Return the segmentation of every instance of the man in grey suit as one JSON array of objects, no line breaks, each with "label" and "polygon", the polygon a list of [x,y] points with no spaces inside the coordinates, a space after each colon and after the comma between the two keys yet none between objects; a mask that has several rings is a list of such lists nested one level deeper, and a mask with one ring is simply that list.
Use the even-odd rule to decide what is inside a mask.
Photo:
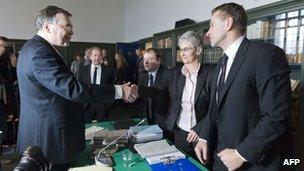
[{"label": "man in grey suit", "polygon": [[48,161],[53,165],[52,170],[60,171],[68,169],[68,164],[72,158],[84,150],[85,146],[84,129],[85,130],[83,108],[80,102],[93,102],[99,101],[106,102],[121,98],[130,102],[135,101],[138,96],[136,86],[129,86],[129,84],[119,85],[96,85],[81,83],[73,76],[65,62],[64,58],[60,55],[55,46],[68,46],[70,40],[73,33],[73,27],[70,19],[71,15],[69,12],[55,6],[49,6],[39,12],[36,20],[37,34],[25,44],[20,53],[17,69],[17,74],[19,81],[19,86],[21,103],[20,120],[17,146],[17,150],[20,154],[29,146],[39,146],[42,150]]}]

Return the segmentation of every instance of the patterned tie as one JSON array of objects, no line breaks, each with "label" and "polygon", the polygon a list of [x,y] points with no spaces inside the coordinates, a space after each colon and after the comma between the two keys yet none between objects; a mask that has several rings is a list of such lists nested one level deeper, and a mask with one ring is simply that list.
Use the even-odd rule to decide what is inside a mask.
[{"label": "patterned tie", "polygon": [[228,56],[225,54],[223,54],[221,62],[221,73],[218,81],[217,88],[217,102],[219,98],[219,94],[220,94],[223,87],[225,83],[226,65],[227,67]]},{"label": "patterned tie", "polygon": [[96,84],[97,80],[97,69],[99,68],[95,67],[94,66],[94,71],[93,80],[93,84]]},{"label": "patterned tie", "polygon": [[153,75],[151,74],[149,74],[149,78],[150,86],[154,86],[154,82]]}]

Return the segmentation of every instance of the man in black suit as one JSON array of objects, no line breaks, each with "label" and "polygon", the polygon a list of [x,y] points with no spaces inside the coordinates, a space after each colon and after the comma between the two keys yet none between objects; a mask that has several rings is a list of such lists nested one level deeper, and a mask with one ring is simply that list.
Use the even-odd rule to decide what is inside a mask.
[{"label": "man in black suit", "polygon": [[0,131],[2,131],[3,135],[3,139],[5,139],[5,135],[10,135],[6,133],[8,132],[6,120],[7,118],[7,114],[13,114],[17,116],[18,112],[17,111],[17,103],[15,97],[15,92],[14,85],[17,81],[16,70],[16,66],[15,66],[13,61],[16,61],[16,56],[12,51],[11,53],[8,47],[9,43],[9,39],[5,37],[1,36],[0,37]]},{"label": "man in black suit", "polygon": [[[170,70],[166,67],[161,64],[161,55],[158,49],[152,48],[148,48],[150,49],[145,50],[143,56],[143,64],[146,71],[139,75],[139,80],[141,80],[138,86],[141,87],[145,86],[146,87],[157,87],[164,91],[168,90],[170,75]],[[163,95],[155,96],[155,98],[146,98],[142,99],[141,104],[141,108],[140,113],[141,111],[142,116],[147,118],[149,124],[158,124],[162,129],[166,129],[165,122],[168,113],[169,101],[168,93],[164,93]],[[142,92],[142,98],[146,92]]]},{"label": "man in black suit", "polygon": [[[208,146],[215,144],[213,170],[234,170],[238,169],[245,170],[281,170],[282,164],[279,159],[286,153],[286,148],[291,146],[291,144],[283,145],[283,140],[288,137],[288,124],[291,106],[291,99],[290,80],[289,76],[290,70],[283,50],[273,45],[254,42],[250,41],[244,37],[247,24],[247,15],[243,7],[234,3],[227,3],[219,6],[213,9],[210,24],[210,28],[207,34],[210,37],[211,45],[220,47],[224,50],[224,54],[215,70],[212,82],[210,110],[200,132],[200,139],[195,148],[196,153],[201,162],[206,163],[208,151]],[[215,136],[216,142],[211,141]]]},{"label": "man in black suit", "polygon": [[[101,49],[97,47],[92,47],[90,52],[90,56],[91,64],[82,67],[79,72],[79,81],[82,82],[96,85],[113,84],[114,75],[111,69],[103,64],[104,60],[104,58],[102,55]],[[101,121],[107,119],[106,109],[109,104],[111,103],[105,103],[96,102],[92,103],[84,103],[85,113],[85,123],[89,123],[93,120]]]},{"label": "man in black suit", "polygon": [[47,159],[53,165],[52,169],[57,171],[66,170],[71,159],[84,150],[85,146],[84,128],[85,128],[82,102],[104,101],[111,101],[115,99],[123,98],[131,102],[135,101],[138,96],[136,86],[120,85],[93,85],[78,82],[71,72],[66,64],[64,57],[63,58],[54,46],[67,46],[73,33],[73,27],[70,19],[71,15],[69,12],[55,6],[49,6],[40,11],[36,19],[37,35],[25,43],[19,55],[17,67],[17,74],[19,82],[20,98],[21,103],[19,128],[17,146],[17,151],[20,155],[28,146],[37,146],[41,148]]}]

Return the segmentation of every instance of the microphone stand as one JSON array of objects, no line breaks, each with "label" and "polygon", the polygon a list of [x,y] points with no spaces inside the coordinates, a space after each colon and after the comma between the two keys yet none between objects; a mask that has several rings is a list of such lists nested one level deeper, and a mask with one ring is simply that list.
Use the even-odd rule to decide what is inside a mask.
[{"label": "microphone stand", "polygon": [[[100,150],[98,154],[95,158],[95,163],[98,167],[98,165],[103,166],[111,166],[113,162],[112,161],[109,155],[103,154],[101,153],[110,146],[112,145],[118,140],[127,134],[127,130],[126,132],[117,138],[102,149]],[[134,128],[135,128],[147,120],[146,119],[145,117],[144,119],[142,119],[139,123],[134,126]],[[110,163],[105,163],[108,162]],[[104,156],[101,156],[102,155]],[[105,160],[102,160],[103,159]]]}]

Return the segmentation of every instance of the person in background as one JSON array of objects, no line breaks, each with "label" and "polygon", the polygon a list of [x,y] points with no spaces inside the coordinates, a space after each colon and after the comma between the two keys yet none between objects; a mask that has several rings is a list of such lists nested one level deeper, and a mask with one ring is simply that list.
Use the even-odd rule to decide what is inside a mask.
[{"label": "person in background", "polygon": [[145,73],[145,69],[143,63],[143,53],[144,49],[142,48],[137,48],[135,52],[137,57],[138,57],[134,73],[134,82],[137,84],[141,81],[137,79],[139,79],[139,75],[143,73],[144,71]]},{"label": "person in background", "polygon": [[84,57],[83,65],[82,66],[90,65],[91,64],[90,55],[90,48],[86,48],[85,50]]},{"label": "person in background", "polygon": [[[140,76],[138,80],[143,80],[139,84],[139,91],[143,88],[156,88],[163,91],[168,91],[170,79],[170,70],[166,67],[161,64],[161,55],[158,49],[153,48],[149,48],[144,51],[143,58],[143,62],[145,70]],[[157,124],[162,128],[164,133],[164,137],[169,138],[167,139],[172,139],[173,137],[168,131],[165,122],[167,118],[168,114],[169,104],[169,97],[168,93],[163,93],[165,94],[160,93],[152,94],[154,93],[149,94],[149,90],[145,91],[140,91],[140,112],[143,118],[147,118],[149,124]]]},{"label": "person in background", "polygon": [[[174,142],[177,147],[191,156],[195,158],[194,148],[198,138],[200,123],[204,121],[208,111],[210,102],[210,92],[212,73],[212,69],[200,63],[199,62],[199,56],[202,52],[202,46],[201,37],[193,31],[188,31],[183,34],[178,41],[180,48],[181,57],[184,65],[173,68],[168,77],[162,83],[163,85],[156,86],[154,89],[149,87],[147,88],[139,85],[138,87],[140,99],[144,96],[154,99],[165,95],[169,96],[169,112],[166,118],[166,126],[167,130],[174,133]],[[153,65],[145,61],[147,56],[147,61],[152,53],[144,53],[144,66]],[[160,106],[162,110],[166,109],[166,105]],[[155,63],[160,63],[157,59]],[[164,85],[168,85],[167,89]],[[154,100],[158,103],[158,100]]]},{"label": "person in background", "polygon": [[199,140],[195,148],[196,153],[200,161],[204,164],[208,158],[208,146],[215,145],[213,152],[214,161],[213,170],[250,170],[265,171],[284,170],[283,162],[279,159],[290,158],[288,155],[289,150],[292,146],[290,134],[288,127],[291,110],[291,98],[290,79],[289,75],[290,71],[284,51],[278,47],[273,45],[250,41],[245,36],[247,25],[247,13],[241,5],[234,3],[227,3],[216,7],[212,11],[212,16],[210,22],[210,28],[207,33],[213,47],[219,47],[223,49],[224,53],[215,70],[211,90],[211,102],[210,109],[205,121],[201,126]]},{"label": "person in background", "polygon": [[73,73],[76,78],[78,78],[79,74],[79,70],[82,63],[83,63],[81,53],[77,52],[79,53],[75,53],[74,58],[75,59],[71,64],[71,65],[70,69],[72,73]]},{"label": "person in background", "polygon": [[[90,54],[90,56],[91,64],[82,67],[79,72],[79,81],[90,84],[90,83],[96,85],[113,84],[114,80],[114,74],[111,69],[107,66],[104,65],[104,57],[102,56],[101,49],[97,47],[91,47]],[[85,115],[85,123],[89,123],[93,120],[97,120],[98,122],[102,121],[107,120],[108,116],[106,109],[114,102],[112,101],[105,103],[98,102],[84,103]]]},{"label": "person in background", "polygon": [[3,137],[4,141],[7,137],[5,136],[12,134],[7,132],[8,131],[7,122],[7,118],[13,118],[13,116],[17,117],[18,115],[18,105],[16,101],[15,94],[14,84],[17,82],[16,67],[15,68],[16,60],[16,56],[8,46],[9,44],[9,39],[5,37],[1,36],[0,37],[0,129],[3,133]]},{"label": "person in background", "polygon": [[37,146],[41,148],[48,161],[52,164],[52,170],[57,171],[66,171],[69,167],[69,163],[73,158],[84,150],[85,144],[84,131],[85,127],[82,102],[105,102],[123,98],[125,101],[134,102],[138,96],[136,86],[127,84],[121,85],[96,85],[83,83],[79,82],[71,72],[66,64],[64,57],[61,56],[56,47],[63,47],[68,46],[73,34],[73,26],[70,18],[72,15],[67,11],[61,8],[54,6],[48,6],[40,11],[36,19],[37,34],[31,39],[26,42],[20,52],[17,67],[17,74],[19,82],[20,98],[21,105],[20,112],[20,118],[18,132],[17,148],[16,152],[20,154],[30,146]]},{"label": "person in background", "polygon": [[111,70],[115,71],[115,59],[108,55],[108,53],[106,49],[102,49],[102,55],[104,59],[104,65],[108,66]]},{"label": "person in background", "polygon": [[115,63],[116,68],[115,75],[115,83],[118,84],[123,84],[127,82],[128,78],[127,79],[128,75],[128,65],[125,58],[124,57],[121,53],[115,53],[115,57],[116,65]]}]

